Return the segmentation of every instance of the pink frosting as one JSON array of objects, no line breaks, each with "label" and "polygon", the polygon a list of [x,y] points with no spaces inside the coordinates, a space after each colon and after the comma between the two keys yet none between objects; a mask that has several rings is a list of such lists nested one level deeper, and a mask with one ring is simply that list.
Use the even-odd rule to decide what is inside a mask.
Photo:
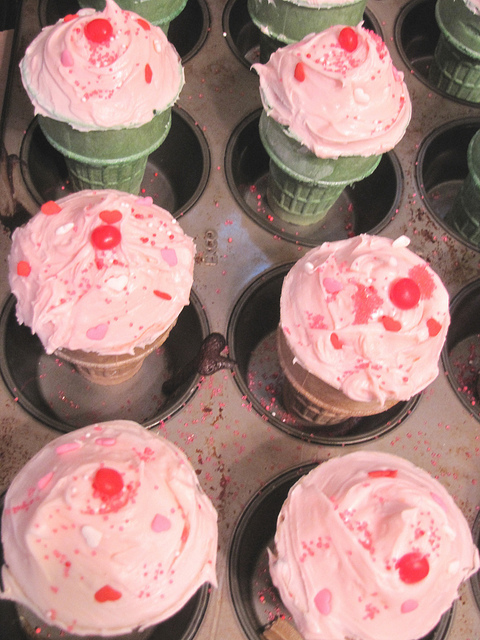
[{"label": "pink frosting", "polygon": [[[397,456],[376,452],[359,451],[323,463],[301,479],[290,491],[278,517],[274,552],[270,552],[270,570],[273,581],[305,640],[337,640],[344,638],[367,640],[409,640],[422,637],[430,631],[457,597],[459,585],[479,568],[479,558],[466,519],[443,486],[423,470]],[[432,495],[440,495],[442,506]]]},{"label": "pink frosting", "polygon": [[[166,440],[130,421],[119,420],[89,426],[57,438],[44,447],[17,475],[7,492],[2,520],[2,538],[5,560],[2,570],[4,590],[0,597],[25,604],[46,622],[76,634],[117,635],[158,623],[176,613],[206,581],[216,586],[217,515],[210,501],[201,489],[194,471],[183,452]],[[105,448],[98,439],[114,439],[114,444]],[[75,443],[80,446],[69,450],[61,445]]]},{"label": "pink frosting", "polygon": [[[95,13],[93,9],[82,9],[73,17],[69,15],[52,26],[46,26],[29,46],[20,65],[22,80],[36,113],[69,123],[74,129],[87,130],[136,127],[150,121],[156,113],[163,111],[175,102],[183,86],[184,76],[180,58],[160,27],[153,26],[133,12],[121,10],[113,0],[107,0],[104,11]],[[87,37],[89,24],[99,19],[111,24],[112,34],[103,42],[93,41]]]},{"label": "pink frosting", "polygon": [[[365,401],[407,400],[430,384],[438,374],[438,361],[450,321],[448,294],[438,275],[422,259],[407,248],[409,241],[404,235],[395,241],[379,236],[360,235],[351,239],[325,243],[311,250],[293,266],[284,281],[280,304],[280,323],[287,341],[299,364],[311,373],[354,400]],[[395,284],[404,278],[417,292],[419,299],[410,308],[402,309],[392,292]]]},{"label": "pink frosting", "polygon": [[263,105],[268,115],[287,128],[286,132],[299,141],[319,157],[328,158],[357,155],[363,156],[378,155],[393,148],[403,137],[411,116],[411,102],[402,72],[396,71],[386,46],[379,36],[361,27],[347,27],[357,44],[352,52],[342,46],[340,35],[344,27],[338,24],[318,34],[310,34],[300,42],[278,49],[266,64],[252,65],[260,77],[260,91]]},{"label": "pink frosting", "polygon": [[9,278],[11,289],[17,299],[16,313],[19,323],[27,325],[39,338],[49,354],[60,348],[95,352],[103,355],[133,353],[135,347],[143,347],[152,343],[171,326],[189,300],[193,277],[195,245],[167,211],[151,203],[151,199],[112,190],[87,191],[75,193],[57,201],[48,203],[23,227],[14,231],[9,259]]}]

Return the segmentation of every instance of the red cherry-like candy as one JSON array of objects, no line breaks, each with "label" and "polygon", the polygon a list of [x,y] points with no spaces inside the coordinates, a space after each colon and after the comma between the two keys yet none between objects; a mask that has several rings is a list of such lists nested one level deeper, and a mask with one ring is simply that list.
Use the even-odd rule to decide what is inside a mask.
[{"label": "red cherry-like candy", "polygon": [[344,27],[340,32],[338,40],[340,45],[345,51],[352,52],[355,50],[358,44],[358,36],[354,29],[350,27]]},{"label": "red cherry-like candy", "polygon": [[304,66],[302,62],[298,62],[295,67],[294,74],[295,79],[299,82],[303,82],[305,79],[305,71]]},{"label": "red cherry-like candy", "polygon": [[121,240],[121,234],[120,230],[112,225],[101,225],[93,229],[91,237],[92,244],[97,248],[101,250],[108,250],[117,246]]},{"label": "red cherry-like candy", "polygon": [[101,18],[97,18],[92,20],[85,25],[85,35],[88,40],[95,43],[99,44],[108,41],[112,37],[113,33],[113,28],[111,24],[108,20]]},{"label": "red cherry-like candy", "polygon": [[124,484],[123,479],[120,473],[114,469],[105,467],[98,469],[93,479],[92,484],[93,489],[99,493],[102,499],[107,499],[117,495],[122,491]]},{"label": "red cherry-like candy", "polygon": [[402,581],[407,584],[413,584],[421,581],[429,574],[429,564],[427,558],[419,552],[412,552],[406,554],[399,559],[394,567],[399,570],[399,576]]},{"label": "red cherry-like candy", "polygon": [[421,293],[419,287],[415,281],[410,278],[402,278],[393,283],[390,289],[389,296],[392,303],[400,309],[405,310],[414,308],[419,302]]}]

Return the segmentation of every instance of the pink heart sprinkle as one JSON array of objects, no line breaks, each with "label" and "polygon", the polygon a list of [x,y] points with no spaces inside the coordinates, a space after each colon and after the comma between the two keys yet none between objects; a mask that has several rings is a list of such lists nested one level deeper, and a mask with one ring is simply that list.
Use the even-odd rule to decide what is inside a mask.
[{"label": "pink heart sprinkle", "polygon": [[79,442],[69,442],[71,443],[66,443],[62,445],[59,445],[55,450],[57,454],[61,454],[68,453],[77,449],[81,446]]},{"label": "pink heart sprinkle", "polygon": [[45,488],[48,484],[53,476],[53,472],[49,472],[49,473],[42,477],[37,483],[38,488],[41,489]]},{"label": "pink heart sprinkle", "polygon": [[153,531],[158,533],[169,530],[171,527],[171,521],[166,517],[160,514],[156,514],[152,522],[151,527]]},{"label": "pink heart sprinkle", "polygon": [[342,283],[332,278],[327,277],[323,279],[323,285],[327,293],[337,293],[343,289],[343,287]]},{"label": "pink heart sprinkle", "polygon": [[95,340],[102,340],[106,335],[108,328],[108,324],[102,323],[98,325],[87,330],[86,335],[88,339]]},{"label": "pink heart sprinkle", "polygon": [[74,65],[74,61],[70,51],[66,50],[64,50],[61,55],[61,64],[65,67],[70,67]]},{"label": "pink heart sprinkle", "polygon": [[169,248],[165,248],[161,250],[161,253],[162,257],[169,266],[172,267],[176,266],[178,262],[177,257],[176,251],[173,249]]},{"label": "pink heart sprinkle", "polygon": [[321,589],[314,598],[314,602],[319,612],[323,615],[329,615],[331,612],[331,601],[332,595],[329,589]]},{"label": "pink heart sprinkle", "polygon": [[116,439],[114,438],[96,438],[95,443],[101,446],[114,446],[116,443]]},{"label": "pink heart sprinkle", "polygon": [[410,599],[405,601],[404,601],[401,606],[401,613],[406,614],[404,613],[409,613],[413,611],[418,607],[418,603],[416,600]]}]

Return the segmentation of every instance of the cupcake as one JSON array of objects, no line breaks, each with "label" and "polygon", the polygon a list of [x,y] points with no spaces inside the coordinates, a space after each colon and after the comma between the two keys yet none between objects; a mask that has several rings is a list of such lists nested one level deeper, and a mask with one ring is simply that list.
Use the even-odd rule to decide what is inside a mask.
[{"label": "cupcake", "polygon": [[[134,12],[154,25],[159,26],[167,35],[170,22],[180,14],[187,4],[187,0],[118,0],[117,5],[123,9]],[[106,0],[79,0],[79,5],[84,8],[91,7],[99,11],[104,9]]]},{"label": "cupcake", "polygon": [[283,393],[285,408],[296,417],[318,425],[338,423],[351,417],[371,415],[385,411],[399,401],[406,401],[427,387],[438,376],[438,361],[450,322],[448,294],[438,275],[419,257],[407,248],[409,241],[404,235],[395,241],[378,236],[361,235],[351,239],[325,243],[307,252],[290,270],[283,283],[280,302],[280,323],[278,331],[278,354],[285,378]]},{"label": "cupcake", "polygon": [[100,384],[117,384],[133,376],[140,368],[146,356],[165,341],[184,306],[188,304],[193,278],[195,244],[168,212],[152,203],[151,198],[144,198],[113,190],[84,190],[44,204],[41,209],[26,225],[15,230],[8,259],[10,288],[16,299],[16,315],[19,323],[28,326],[38,337],[48,354],[55,354],[73,363],[87,379]]},{"label": "cupcake", "polygon": [[280,47],[300,41],[307,35],[320,32],[332,26],[340,24],[354,26],[362,21],[367,0],[277,0],[273,2],[269,0],[248,0],[248,10],[253,22],[260,30],[260,62],[267,62],[271,54]]},{"label": "cupcake", "polygon": [[411,116],[411,102],[402,74],[394,68],[387,47],[380,37],[359,25],[355,28],[338,25],[317,34],[311,34],[298,43],[286,46],[273,54],[267,64],[253,64],[260,78],[260,93],[264,108],[260,120],[260,138],[270,158],[270,171],[266,197],[270,207],[281,219],[294,224],[306,225],[321,221],[346,187],[370,175],[378,165],[383,153],[392,149],[403,137]]},{"label": "cupcake", "polygon": [[462,184],[450,210],[445,217],[445,222],[448,224],[465,239],[480,248],[480,131],[477,131],[470,142],[467,153],[467,162],[469,171],[467,177]]},{"label": "cupcake", "polygon": [[25,605],[43,622],[76,636],[91,634],[115,636],[160,623],[179,611],[204,583],[216,585],[217,515],[210,501],[201,489],[195,472],[184,453],[168,441],[130,421],[118,420],[92,425],[54,439],[36,454],[15,477],[6,494],[2,522],[2,539],[5,564],[2,568],[3,590],[0,597]]},{"label": "cupcake", "polygon": [[20,64],[22,81],[37,114],[40,127],[51,145],[64,156],[74,190],[111,188],[134,193],[139,192],[149,154],[156,150],[166,138],[171,124],[171,109],[184,84],[183,70],[179,56],[162,31],[134,13],[122,10],[111,0],[106,0],[105,10],[82,9],[77,14],[67,16],[52,26],[45,27],[29,46]]},{"label": "cupcake", "polygon": [[409,640],[421,638],[436,626],[441,616],[458,596],[458,586],[479,568],[479,556],[464,516],[444,487],[424,470],[395,455],[372,451],[358,451],[322,463],[297,482],[290,491],[278,517],[274,549],[269,555],[271,577],[302,636],[307,640],[337,640],[341,638],[362,640]]},{"label": "cupcake", "polygon": [[439,89],[454,97],[474,103],[480,103],[480,0],[437,0],[435,11],[435,16],[440,32],[440,37],[434,53],[434,58],[429,73],[429,80]]}]

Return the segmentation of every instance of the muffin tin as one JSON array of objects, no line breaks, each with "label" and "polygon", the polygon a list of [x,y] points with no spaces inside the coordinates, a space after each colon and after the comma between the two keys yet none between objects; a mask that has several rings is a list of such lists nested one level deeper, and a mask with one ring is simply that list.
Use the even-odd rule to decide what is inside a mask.
[{"label": "muffin tin", "polygon": [[[364,23],[385,39],[396,67],[404,72],[413,103],[413,117],[405,137],[366,182],[348,190],[323,223],[307,229],[279,223],[268,209],[264,196],[268,162],[259,140],[257,126],[261,107],[257,77],[249,65],[259,59],[259,33],[249,19],[245,0],[189,0],[185,11],[171,24],[170,37],[183,57],[186,83],[173,114],[173,125],[166,143],[151,157],[142,191],[173,212],[186,232],[195,238],[197,253],[192,298],[175,331],[159,354],[152,354],[138,378],[121,389],[78,388],[75,373],[44,357],[37,341],[15,321],[14,304],[8,288],[6,260],[10,230],[43,200],[69,192],[62,161],[43,140],[18,76],[18,60],[41,27],[76,9],[76,0],[24,0],[12,55],[3,127],[16,215],[2,202],[0,305],[0,408],[0,491],[4,491],[17,471],[45,443],[63,432],[97,420],[119,417],[136,419],[184,449],[219,513],[218,589],[212,589],[190,637],[200,640],[257,640],[263,624],[283,611],[265,567],[265,551],[272,539],[276,516],[290,484],[316,462],[360,448],[385,451],[404,456],[439,479],[453,495],[471,525],[478,544],[480,540],[480,402],[478,383],[480,364],[480,251],[449,228],[444,218],[466,174],[466,146],[480,124],[480,107],[450,98],[428,84],[428,69],[438,36],[432,0],[369,0]],[[293,422],[281,405],[281,381],[274,340],[281,283],[289,267],[310,248],[326,240],[340,239],[363,232],[411,239],[411,248],[429,261],[442,278],[451,295],[452,322],[436,381],[417,397],[381,415],[323,430]],[[210,331],[224,335],[234,365],[207,378],[195,373],[172,397],[161,399],[163,381],[194,358]],[[478,575],[461,588],[461,598],[427,638],[431,640],[474,640],[480,627],[480,585]],[[16,624],[11,604],[0,606],[0,628]],[[190,613],[184,611],[182,623],[189,628]]]}]

